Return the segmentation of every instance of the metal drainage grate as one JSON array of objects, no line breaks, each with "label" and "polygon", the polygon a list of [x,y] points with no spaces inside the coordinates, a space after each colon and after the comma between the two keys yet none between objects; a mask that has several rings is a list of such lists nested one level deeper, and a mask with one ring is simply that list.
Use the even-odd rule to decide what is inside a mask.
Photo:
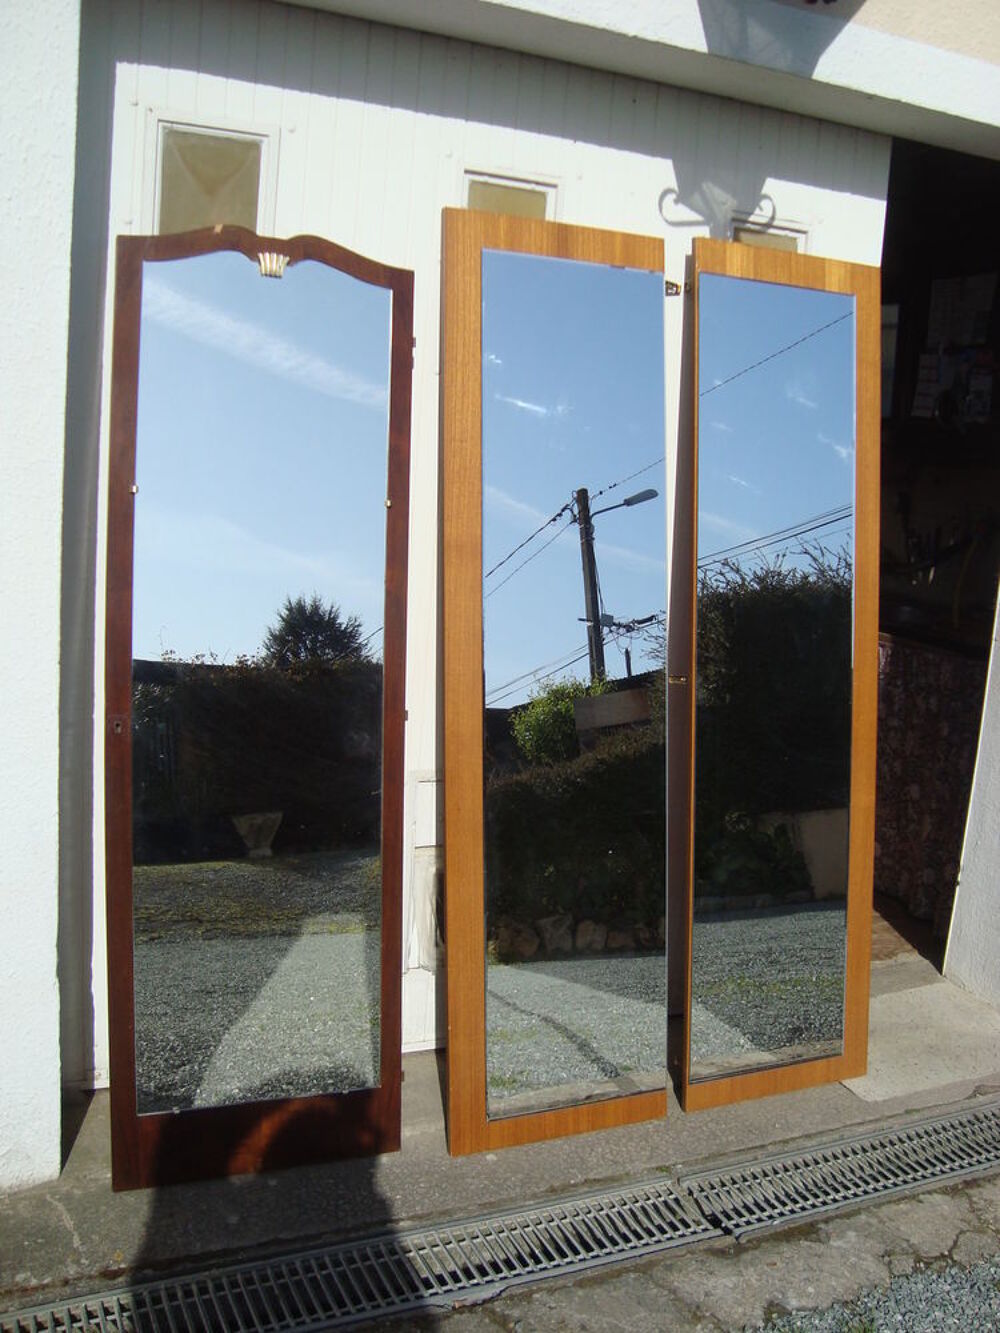
[{"label": "metal drainage grate", "polygon": [[765,1227],[948,1180],[956,1180],[1000,1166],[1000,1101],[972,1111],[930,1118],[878,1134],[846,1136],[811,1151],[792,1156],[771,1156],[728,1168],[681,1176],[679,1184],[687,1189],[706,1217],[736,1237]]},{"label": "metal drainage grate", "polygon": [[720,1233],[689,1200],[664,1180],[613,1191],[591,1194],[550,1205],[432,1229],[408,1231],[312,1251],[292,1258],[230,1268],[198,1277],[164,1281],[0,1317],[0,1333],[234,1333],[281,1333],[285,1330],[318,1330],[431,1306],[486,1299],[501,1288],[567,1271],[577,1272],[612,1261],[649,1254]]}]

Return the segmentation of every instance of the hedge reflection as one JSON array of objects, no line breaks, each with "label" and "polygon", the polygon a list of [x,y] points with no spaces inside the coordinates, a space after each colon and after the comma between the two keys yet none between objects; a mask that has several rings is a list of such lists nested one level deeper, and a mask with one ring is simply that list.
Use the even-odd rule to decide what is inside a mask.
[{"label": "hedge reflection", "polygon": [[195,859],[241,854],[243,849],[232,822],[233,816],[268,811],[283,812],[277,840],[286,850],[315,850],[377,842],[379,834],[382,668],[377,662],[357,657],[341,661],[305,660],[282,667],[254,657],[223,665],[201,662],[135,662],[133,692],[133,770],[135,857],[137,862]]}]

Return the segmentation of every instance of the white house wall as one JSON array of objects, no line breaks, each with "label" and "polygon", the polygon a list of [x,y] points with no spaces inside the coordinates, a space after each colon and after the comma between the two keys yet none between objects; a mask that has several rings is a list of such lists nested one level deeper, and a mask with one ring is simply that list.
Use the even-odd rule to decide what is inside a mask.
[{"label": "white house wall", "polygon": [[[559,220],[663,236],[667,275],[681,280],[694,235],[726,235],[732,213],[765,215],[802,231],[809,252],[872,264],[880,261],[890,141],[868,133],[567,64],[271,3],[88,1],[84,6],[84,97],[92,107],[92,190],[106,189],[105,231],[88,225],[77,239],[89,273],[109,269],[115,234],[148,230],[152,217],[151,116],[273,134],[278,156],[271,227],[276,235],[313,232],[416,274],[409,622],[407,677],[404,1040],[409,1048],[435,1043],[441,1024],[435,1009],[435,918],[439,833],[438,524],[438,365],[441,209],[463,204],[466,171],[542,182],[555,188],[554,214]],[[100,1080],[108,1065],[104,979],[103,743],[97,726],[93,758],[93,948],[93,996],[84,976],[63,1007],[93,1014],[93,1049],[65,1052],[67,1065]],[[88,519],[97,575],[78,591],[95,610],[93,674],[96,718],[102,718],[104,542],[107,449],[105,409],[99,451],[99,500]],[[671,477],[685,399],[680,376],[684,299],[666,302],[668,462]],[[103,400],[108,404],[111,282],[104,301]],[[102,163],[102,113],[114,136],[110,164]],[[75,353],[86,368],[99,345],[83,341]],[[85,324],[99,330],[102,311],[94,308]]]},{"label": "white house wall", "polygon": [[998,598],[978,749],[955,901],[944,966],[944,975],[1000,1008],[1000,877],[996,868],[999,845],[998,816],[1000,809],[1000,602]]},{"label": "white house wall", "polygon": [[4,943],[0,958],[0,1184],[25,1185],[58,1173],[60,1144],[59,1007],[57,976],[57,893],[59,830],[59,698],[63,465],[66,400],[66,356],[70,295],[69,266],[76,125],[78,16],[76,0],[38,0],[37,4],[5,13],[0,75],[6,101],[0,145],[0,281],[4,295],[5,352],[0,360],[0,410],[2,414],[3,482],[0,486],[0,569],[3,633],[0,654],[0,699],[3,711],[0,780],[0,914]]}]

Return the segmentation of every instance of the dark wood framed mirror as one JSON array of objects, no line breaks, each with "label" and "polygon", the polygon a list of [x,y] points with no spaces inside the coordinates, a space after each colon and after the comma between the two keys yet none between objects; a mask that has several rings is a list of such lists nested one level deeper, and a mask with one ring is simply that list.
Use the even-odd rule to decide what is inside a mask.
[{"label": "dark wood framed mirror", "polygon": [[878,585],[879,434],[879,273],[875,268],[704,239],[694,242],[696,375],[692,594],[694,614],[689,677],[691,729],[687,991],[682,1087],[684,1109],[696,1109],[860,1075],[866,1066],[874,830]]},{"label": "dark wood framed mirror", "polygon": [[658,1118],[666,1113],[664,625],[666,532],[662,240],[511,217],[446,209],[444,216],[442,398],[445,824],[449,1148],[461,1154]]},{"label": "dark wood framed mirror", "polygon": [[400,965],[405,637],[413,277],[315,237],[276,240],[230,226],[177,235],[118,238],[110,438],[106,670],[106,821],[113,1184],[117,1190],[398,1149],[400,1130]]}]

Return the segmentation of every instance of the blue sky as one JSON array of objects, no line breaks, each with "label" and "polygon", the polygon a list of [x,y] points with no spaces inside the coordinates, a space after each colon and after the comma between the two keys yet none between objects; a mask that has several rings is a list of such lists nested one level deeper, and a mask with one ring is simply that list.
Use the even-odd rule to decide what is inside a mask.
[{"label": "blue sky", "polygon": [[[282,280],[260,278],[256,265],[239,254],[221,254],[144,265],[138,419],[133,651],[135,657],[214,655],[225,662],[256,651],[285,598],[315,593],[361,618],[366,635],[382,626],[385,494],[391,294],[309,261],[288,268]],[[382,638],[376,633],[371,646],[379,654]]]},{"label": "blue sky", "polygon": [[[605,611],[621,622],[662,612],[665,604],[665,499],[662,275],[503,252],[486,252],[483,257],[483,555],[486,574],[527,536],[570,501],[577,488],[588,487],[595,511],[649,487],[659,496],[646,504],[595,515],[595,551]],[[537,680],[589,675],[579,532],[568,512],[485,580],[484,627],[487,701],[508,707],[526,697]],[[608,675],[625,675],[623,656],[612,640],[606,648]],[[633,670],[654,665],[638,636],[633,641]],[[584,660],[562,667],[562,663],[582,653]]]},{"label": "blue sky", "polygon": [[[317,593],[377,632],[382,619],[390,294],[315,263],[295,265],[279,280],[263,279],[243,256],[226,253],[145,266],[140,369],[133,644],[136,657],[213,655],[224,662],[256,651],[285,598]],[[487,700],[510,707],[547,680],[588,676],[579,532],[568,509],[515,555],[510,552],[587,487],[596,511],[650,486],[660,493],[652,502],[595,514],[595,547],[604,611],[620,623],[661,613],[665,605],[666,516],[662,275],[500,252],[483,256],[483,552],[485,579],[484,632]],[[699,558],[850,505],[853,485],[853,298],[704,274],[700,278]],[[607,674],[625,675],[623,648],[630,644],[636,672],[659,664],[648,638],[617,632],[606,638]],[[840,519],[811,535],[837,549],[849,541],[849,519]],[[799,538],[743,556],[781,553],[794,562]]]},{"label": "blue sky", "polygon": [[[595,517],[595,548],[605,612],[624,622],[663,611],[666,533],[664,466],[662,283],[661,276],[493,251],[483,258],[484,636],[488,703],[510,707],[550,680],[588,675],[578,528],[567,512],[511,556],[517,545],[565,505],[580,485],[590,488],[595,510],[651,485],[661,493],[655,501]],[[700,365],[698,547],[700,561],[744,544],[734,557],[748,565],[780,556],[788,566],[804,562],[803,544],[821,544],[834,551],[851,548],[854,463],[854,298],[820,291],[702,274],[700,292]],[[608,676],[625,675],[623,647],[631,645],[634,671],[660,664],[648,637],[618,633],[605,641]],[[814,530],[773,541],[773,533],[800,526]]]},{"label": "blue sky", "polygon": [[[844,295],[702,273],[699,294],[699,559],[819,516],[852,505],[854,477],[854,298]],[[837,551],[850,542],[852,523],[840,519],[801,538],[752,550],[742,557],[744,563],[783,552],[786,564],[797,564],[803,541],[822,542]]]}]

